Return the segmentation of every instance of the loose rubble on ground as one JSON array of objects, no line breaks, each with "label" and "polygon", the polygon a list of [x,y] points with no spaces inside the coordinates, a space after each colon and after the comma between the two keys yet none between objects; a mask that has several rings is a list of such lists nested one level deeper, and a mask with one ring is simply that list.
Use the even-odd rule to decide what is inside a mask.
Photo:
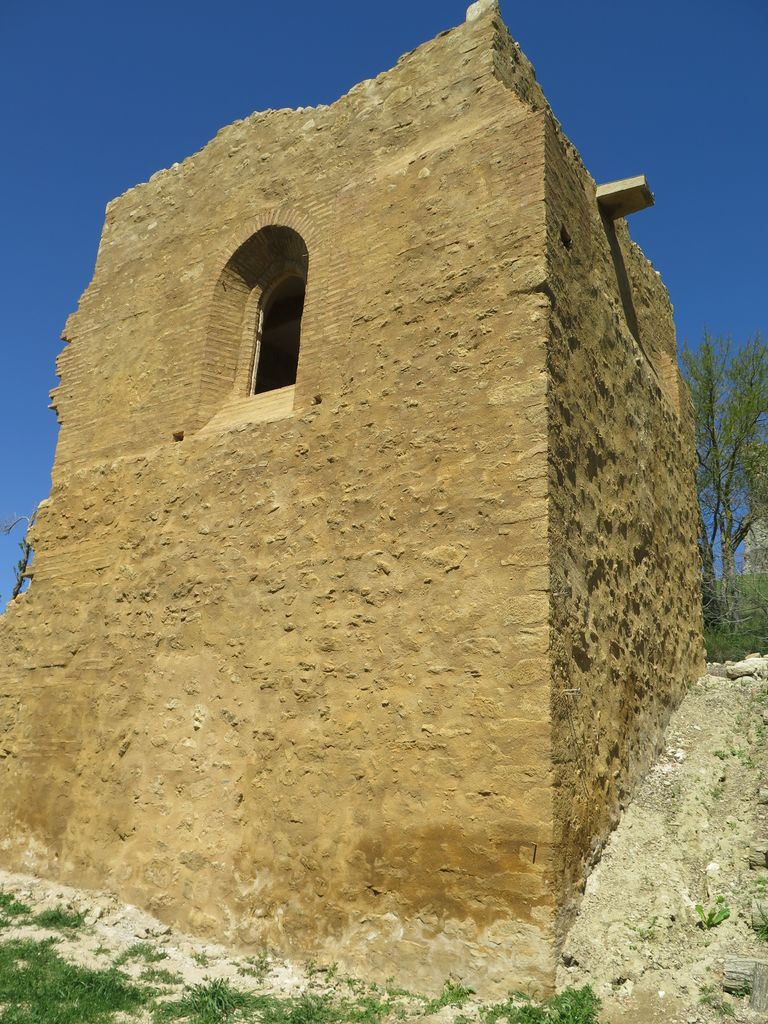
[{"label": "loose rubble on ground", "polygon": [[588,881],[580,912],[565,945],[558,981],[561,985],[590,984],[603,1001],[603,1019],[615,1024],[704,1024],[725,1019],[747,1022],[768,1020],[768,1013],[750,1008],[755,971],[768,964],[768,928],[761,928],[763,905],[768,916],[768,657],[753,655],[739,662],[708,666],[708,673],[693,686],[670,722],[663,752],[641,785]]}]

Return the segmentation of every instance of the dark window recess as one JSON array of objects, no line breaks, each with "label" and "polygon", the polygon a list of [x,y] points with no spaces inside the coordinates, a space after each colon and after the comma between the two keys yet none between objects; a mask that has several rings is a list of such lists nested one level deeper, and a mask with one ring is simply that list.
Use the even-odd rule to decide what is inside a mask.
[{"label": "dark window recess", "polygon": [[254,393],[262,393],[296,384],[300,339],[300,332],[305,294],[305,283],[299,278],[289,278],[275,289],[265,310],[262,326],[258,362],[255,377]]}]

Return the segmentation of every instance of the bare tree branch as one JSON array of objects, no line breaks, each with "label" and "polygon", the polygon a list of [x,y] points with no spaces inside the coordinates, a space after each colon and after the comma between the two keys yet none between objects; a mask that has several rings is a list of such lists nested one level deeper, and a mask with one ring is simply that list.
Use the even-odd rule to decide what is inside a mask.
[{"label": "bare tree branch", "polygon": [[30,530],[34,523],[37,514],[37,510],[30,515],[16,515],[0,522],[0,534],[10,535],[14,528],[22,522],[26,524],[23,538],[18,545],[22,554],[14,568],[15,574],[15,580],[11,595],[11,600],[15,600],[21,592],[28,575],[29,564],[33,554],[33,550],[29,537]]}]

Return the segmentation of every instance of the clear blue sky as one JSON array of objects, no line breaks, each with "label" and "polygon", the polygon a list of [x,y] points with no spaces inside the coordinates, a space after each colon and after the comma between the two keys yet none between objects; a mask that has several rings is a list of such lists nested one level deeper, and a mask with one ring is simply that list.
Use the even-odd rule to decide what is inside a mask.
[{"label": "clear blue sky", "polygon": [[[200,148],[223,126],[257,109],[331,102],[357,82],[392,66],[401,54],[465,19],[465,0],[389,0],[385,3],[294,0],[290,3],[195,0],[66,0],[0,0],[0,300],[0,517],[33,509],[49,490],[57,423],[47,406],[62,325],[90,280],[106,202],[130,187]],[[741,338],[759,328],[767,334],[768,232],[764,200],[768,175],[768,4],[761,0],[646,0],[641,6],[606,0],[501,1],[505,21],[532,61],[557,116],[598,181],[646,172],[657,199],[655,208],[632,217],[631,232],[664,277],[675,306],[679,341],[696,341],[705,327]],[[17,538],[0,541],[0,607],[9,594]]]}]

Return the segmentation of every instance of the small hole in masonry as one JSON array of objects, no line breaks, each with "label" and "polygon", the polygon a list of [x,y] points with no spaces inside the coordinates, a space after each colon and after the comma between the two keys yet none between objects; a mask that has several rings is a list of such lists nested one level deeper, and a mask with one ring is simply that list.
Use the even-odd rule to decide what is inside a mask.
[{"label": "small hole in masonry", "polygon": [[184,440],[185,435],[183,430],[179,431],[175,431],[172,435],[174,442],[180,442]]},{"label": "small hole in masonry", "polygon": [[566,250],[570,251],[572,247],[572,240],[570,235],[564,225],[562,225],[560,231],[560,239],[562,243]]},{"label": "small hole in masonry", "polygon": [[320,405],[322,402],[322,396],[318,395],[313,396],[312,404],[315,405]]}]

